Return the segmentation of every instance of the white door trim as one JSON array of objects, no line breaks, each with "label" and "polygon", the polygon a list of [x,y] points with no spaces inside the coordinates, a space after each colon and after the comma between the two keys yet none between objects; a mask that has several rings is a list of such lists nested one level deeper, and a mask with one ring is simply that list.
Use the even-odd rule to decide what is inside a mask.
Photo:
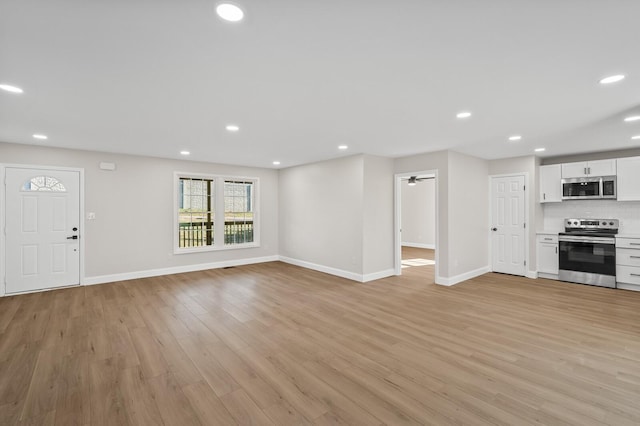
[{"label": "white door trim", "polygon": [[[0,206],[0,248],[2,248],[0,259],[0,297],[5,296],[6,292],[6,267],[5,263],[6,243],[5,235],[6,219],[5,215],[6,205],[6,168],[37,169],[78,172],[80,181],[79,186],[80,218],[80,241],[79,245],[80,249],[79,262],[80,262],[79,281],[80,286],[85,285],[85,218],[84,195],[85,191],[84,172],[84,168],[61,167],[57,166],[41,165],[28,165],[22,164],[0,163]],[[44,291],[47,289],[43,289],[36,291]],[[13,295],[22,293],[11,293]]]},{"label": "white door trim", "polygon": [[445,280],[441,278],[439,273],[440,257],[439,243],[440,239],[439,212],[439,207],[438,170],[428,170],[424,171],[396,173],[394,176],[394,275],[401,275],[401,248],[402,244],[401,229],[401,186],[402,178],[421,175],[433,175],[435,178],[435,255],[435,280],[436,284],[444,284]]},{"label": "white door trim", "polygon": [[523,176],[525,184],[524,197],[525,222],[526,226],[524,234],[524,250],[526,262],[524,276],[531,277],[529,271],[529,267],[532,266],[530,262],[529,239],[530,226],[531,226],[529,214],[529,194],[532,188],[529,179],[529,172],[518,172],[516,173],[500,174],[490,175],[488,179],[490,201],[489,199],[490,211],[487,226],[487,235],[489,242],[489,253],[491,257],[490,264],[491,271],[493,271],[493,257],[492,236],[491,225],[492,227],[493,209],[493,198],[492,179],[508,177]]}]

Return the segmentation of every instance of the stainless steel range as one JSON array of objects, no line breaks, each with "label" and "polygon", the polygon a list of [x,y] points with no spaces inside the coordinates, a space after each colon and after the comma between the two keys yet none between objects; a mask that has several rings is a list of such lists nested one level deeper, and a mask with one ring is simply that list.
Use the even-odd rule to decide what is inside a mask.
[{"label": "stainless steel range", "polygon": [[618,232],[619,223],[618,219],[565,219],[565,232],[559,233],[559,279],[563,281],[615,288],[616,282],[615,236]]}]

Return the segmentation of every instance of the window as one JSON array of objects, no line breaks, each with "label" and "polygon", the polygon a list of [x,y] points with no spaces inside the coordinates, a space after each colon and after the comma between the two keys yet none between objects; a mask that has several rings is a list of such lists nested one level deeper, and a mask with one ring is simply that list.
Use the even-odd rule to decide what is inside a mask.
[{"label": "window", "polygon": [[224,188],[225,220],[225,244],[240,244],[253,242],[253,201],[252,197],[253,191],[253,181],[225,181]]},{"label": "window", "polygon": [[251,178],[227,178],[218,176],[194,175],[176,173],[176,214],[175,253],[181,253],[257,246],[259,241],[256,198],[258,180]]},{"label": "window", "polygon": [[214,180],[210,179],[179,177],[179,217],[178,221],[179,231],[178,248],[212,246],[214,239],[214,232],[213,189]]}]

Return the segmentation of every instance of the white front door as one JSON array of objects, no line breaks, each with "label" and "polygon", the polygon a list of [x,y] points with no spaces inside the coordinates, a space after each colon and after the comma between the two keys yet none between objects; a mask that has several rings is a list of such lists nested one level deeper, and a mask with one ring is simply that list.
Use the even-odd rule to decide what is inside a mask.
[{"label": "white front door", "polygon": [[492,271],[525,276],[525,179],[523,175],[504,177],[495,177],[491,179],[492,229],[491,235],[492,241]]},{"label": "white front door", "polygon": [[10,294],[57,287],[79,285],[80,281],[80,174],[76,171],[68,171],[7,167],[5,179],[6,196],[5,211],[6,233],[5,243],[6,293]]}]

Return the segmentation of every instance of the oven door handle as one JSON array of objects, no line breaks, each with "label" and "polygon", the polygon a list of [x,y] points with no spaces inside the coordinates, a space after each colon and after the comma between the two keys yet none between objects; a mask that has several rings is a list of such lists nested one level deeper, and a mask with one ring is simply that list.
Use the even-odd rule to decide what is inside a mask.
[{"label": "oven door handle", "polygon": [[615,245],[615,238],[599,237],[594,237],[572,236],[559,236],[559,242],[570,242],[589,243],[604,244],[608,244]]}]

